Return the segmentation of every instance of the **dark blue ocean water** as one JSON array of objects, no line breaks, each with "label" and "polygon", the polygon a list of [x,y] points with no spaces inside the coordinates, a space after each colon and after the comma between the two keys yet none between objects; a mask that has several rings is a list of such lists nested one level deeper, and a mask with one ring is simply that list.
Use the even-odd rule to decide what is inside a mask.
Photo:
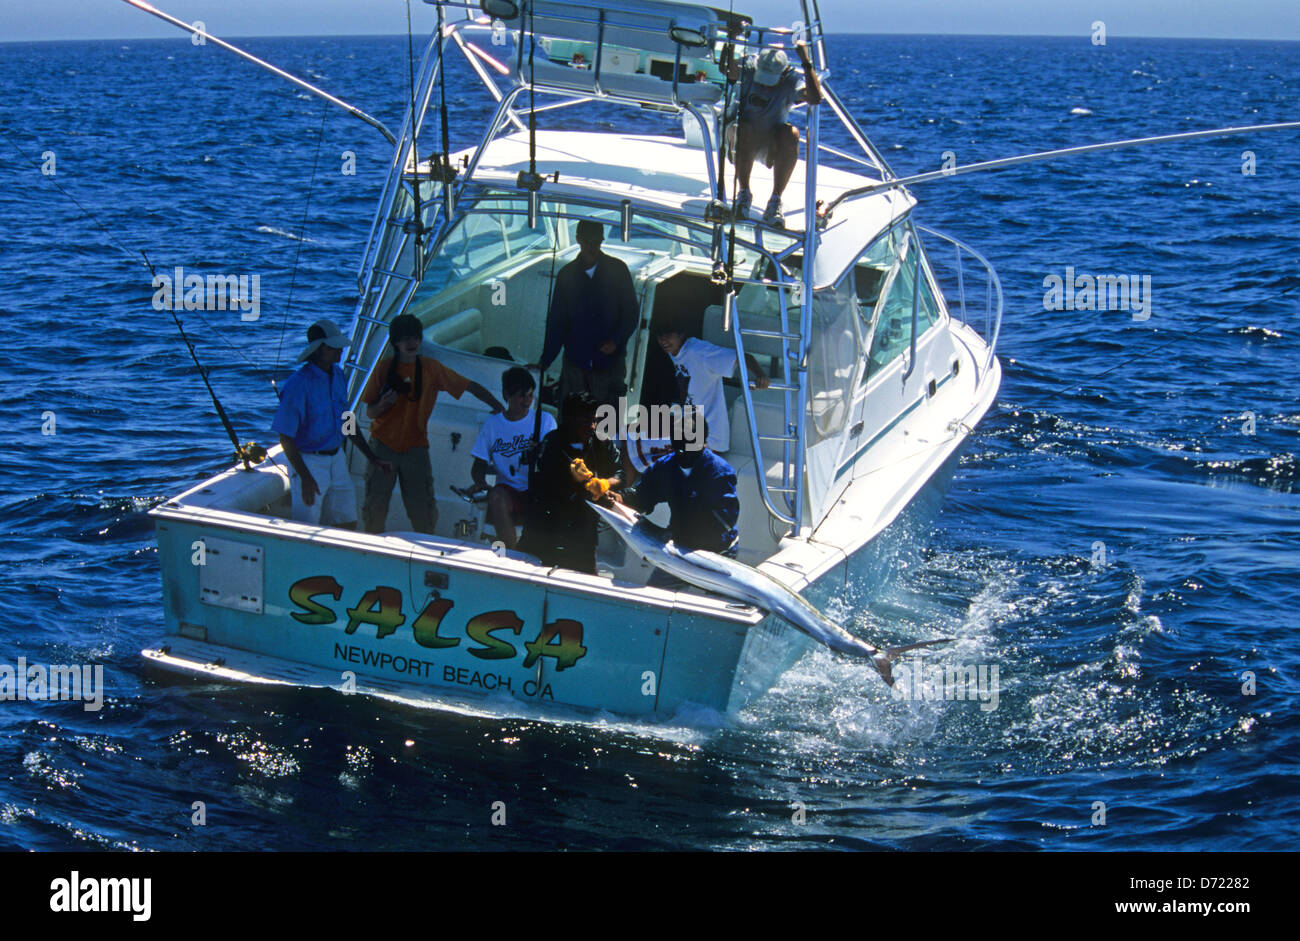
[{"label": "dark blue ocean water", "polygon": [[[163,683],[143,673],[137,651],[162,635],[159,569],[147,508],[223,466],[229,447],[169,319],[149,308],[149,278],[40,173],[41,154],[52,151],[61,184],[122,244],[165,267],[262,274],[262,318],[251,325],[228,313],[186,320],[243,437],[268,438],[271,366],[296,348],[302,324],[325,314],[346,322],[355,299],[355,271],[388,158],[374,131],[225,54],[178,40],[0,45],[0,401],[10,434],[0,461],[0,662],[104,663],[109,700],[98,714],[67,703],[0,703],[0,848],[281,849],[549,848],[1280,849],[1296,844],[1300,569],[1297,367],[1300,363],[1300,139],[1294,133],[1165,146],[924,185],[918,219],[970,241],[997,264],[1006,292],[1002,393],[964,458],[928,549],[906,556],[886,599],[854,614],[849,625],[867,636],[955,635],[949,658],[1000,665],[1000,705],[894,703],[869,667],[815,651],[729,726],[698,729],[475,718],[323,693]],[[933,170],[948,150],[962,163],[1051,147],[1197,128],[1300,118],[1300,44],[1184,41],[841,36],[830,41],[837,89],[898,171]],[[247,47],[400,124],[405,39],[249,39]],[[1144,324],[1121,312],[1043,312],[1043,278],[1065,271],[1150,275],[1154,308]],[[466,145],[486,112],[468,101],[454,109],[453,144]],[[506,801],[508,826],[490,826],[492,802]],[[193,801],[207,803],[208,826],[190,826]],[[356,153],[357,175],[341,174],[343,151]],[[1106,825],[1092,827],[1095,800],[1107,804]],[[1242,175],[1243,150],[1254,151],[1256,174]],[[290,335],[279,343],[291,282]],[[1256,695],[1242,695],[1244,672],[1256,674]],[[56,435],[42,435],[43,413],[54,412]]]}]

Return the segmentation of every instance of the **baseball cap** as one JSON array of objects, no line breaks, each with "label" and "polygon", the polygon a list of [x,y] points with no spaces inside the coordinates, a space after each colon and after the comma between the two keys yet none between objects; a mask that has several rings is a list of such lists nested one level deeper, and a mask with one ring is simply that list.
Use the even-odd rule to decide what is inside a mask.
[{"label": "baseball cap", "polygon": [[768,48],[758,57],[755,72],[755,83],[766,86],[772,86],[777,84],[788,66],[788,58],[782,50],[774,48]]}]

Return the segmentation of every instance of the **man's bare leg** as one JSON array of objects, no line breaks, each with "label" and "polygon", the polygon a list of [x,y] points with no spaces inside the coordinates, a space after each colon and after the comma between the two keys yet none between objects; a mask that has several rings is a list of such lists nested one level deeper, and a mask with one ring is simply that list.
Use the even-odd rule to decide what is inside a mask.
[{"label": "man's bare leg", "polygon": [[773,192],[763,216],[764,224],[783,229],[785,225],[784,215],[782,211],[781,197],[790,179],[797,161],[799,141],[799,134],[797,129],[789,125],[782,125],[774,130],[768,149],[773,161],[774,183]]},{"label": "man's bare leg", "polygon": [[734,209],[738,220],[746,220],[752,199],[750,188],[750,179],[756,152],[756,135],[749,125],[742,123],[737,125],[735,163],[738,192]]},{"label": "man's bare leg", "polygon": [[509,496],[503,492],[503,486],[494,486],[489,494],[487,513],[488,520],[492,525],[497,535],[497,539],[504,543],[507,550],[514,550],[516,546],[516,539],[515,528],[511,513]]},{"label": "man's bare leg", "polygon": [[800,137],[798,129],[790,125],[782,125],[774,130],[772,143],[774,182],[773,195],[780,197],[787,186],[797,162]]}]

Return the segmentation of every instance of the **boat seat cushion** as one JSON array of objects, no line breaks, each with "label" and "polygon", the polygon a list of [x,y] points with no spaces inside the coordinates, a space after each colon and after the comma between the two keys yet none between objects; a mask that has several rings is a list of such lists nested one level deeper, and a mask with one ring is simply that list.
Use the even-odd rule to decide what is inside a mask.
[{"label": "boat seat cushion", "polygon": [[[479,309],[471,307],[454,314],[426,328],[424,332],[425,343],[477,354],[480,350],[483,317]],[[428,351],[427,355],[437,355],[437,351]]]}]

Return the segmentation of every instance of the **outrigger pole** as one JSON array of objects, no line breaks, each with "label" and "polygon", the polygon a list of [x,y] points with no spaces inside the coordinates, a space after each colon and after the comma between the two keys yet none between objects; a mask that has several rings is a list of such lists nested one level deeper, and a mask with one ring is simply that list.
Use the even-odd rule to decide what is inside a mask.
[{"label": "outrigger pole", "polygon": [[1091,144],[998,159],[917,174],[847,190],[830,202],[824,214],[827,218],[837,205],[848,198],[971,173],[989,171],[1034,162],[1095,152],[1109,151],[1150,144],[1203,139],[1275,130],[1300,130],[1300,121],[1221,128]]},{"label": "outrigger pole", "polygon": [[241,57],[346,111],[353,116],[381,132],[390,144],[397,145],[396,137],[381,121],[364,111],[326,92],[322,89],[247,52],[209,33],[205,29],[197,27],[160,10],[144,0],[122,0],[130,5],[215,44]]}]

